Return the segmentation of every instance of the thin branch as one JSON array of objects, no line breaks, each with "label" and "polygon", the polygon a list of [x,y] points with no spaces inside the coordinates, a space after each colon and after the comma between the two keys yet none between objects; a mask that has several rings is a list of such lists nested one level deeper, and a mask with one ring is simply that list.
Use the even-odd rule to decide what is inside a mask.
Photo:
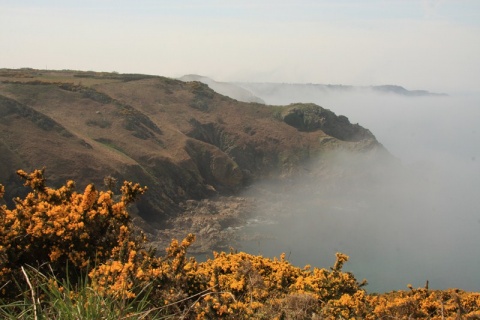
[{"label": "thin branch", "polygon": [[5,287],[12,281],[10,280],[7,281],[7,282],[3,284],[0,288],[0,291]]},{"label": "thin branch", "polygon": [[32,299],[33,306],[34,312],[34,319],[37,320],[38,320],[37,307],[36,298],[34,289],[26,272],[23,266],[22,265],[21,269],[26,279],[27,283],[30,288]]}]

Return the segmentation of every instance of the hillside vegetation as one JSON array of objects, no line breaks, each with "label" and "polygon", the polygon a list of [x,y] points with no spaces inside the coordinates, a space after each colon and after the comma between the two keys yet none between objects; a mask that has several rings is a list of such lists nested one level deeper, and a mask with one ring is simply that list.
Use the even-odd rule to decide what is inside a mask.
[{"label": "hillside vegetation", "polygon": [[243,103],[218,94],[200,82],[185,82],[162,77],[148,75],[23,69],[16,70],[0,69],[0,164],[2,168],[0,180],[9,185],[5,199],[8,201],[23,191],[13,173],[20,168],[28,170],[47,166],[51,185],[60,186],[66,179],[73,179],[82,187],[91,182],[99,185],[107,175],[120,180],[139,181],[149,186],[150,191],[133,212],[142,215],[136,220],[145,222],[144,227],[163,228],[169,218],[177,216],[183,210],[180,204],[188,200],[199,200],[216,196],[234,195],[252,182],[271,177],[284,177],[294,174],[302,164],[330,150],[345,149],[387,154],[369,131],[319,106],[311,105],[295,105],[284,107],[272,107],[254,103]]},{"label": "hillside vegetation", "polygon": [[[335,264],[329,269],[293,266],[282,256],[275,260],[239,252],[219,252],[206,262],[199,263],[193,258],[187,258],[186,253],[196,236],[190,235],[182,241],[173,240],[164,254],[156,255],[141,232],[135,230],[126,207],[148,189],[125,181],[118,196],[110,190],[102,191],[89,184],[82,193],[75,190],[75,183],[71,180],[58,189],[47,187],[43,171],[37,170],[29,173],[19,170],[17,174],[31,190],[24,198],[16,198],[14,209],[0,205],[0,275],[1,295],[0,312],[5,319],[162,319],[166,318],[191,319],[316,319],[479,319],[480,294],[464,292],[456,289],[441,291],[422,288],[371,296],[364,289],[365,281],[358,282],[353,274],[341,270],[349,258],[345,255],[337,252]],[[5,194],[5,187],[0,184],[0,197]]]}]

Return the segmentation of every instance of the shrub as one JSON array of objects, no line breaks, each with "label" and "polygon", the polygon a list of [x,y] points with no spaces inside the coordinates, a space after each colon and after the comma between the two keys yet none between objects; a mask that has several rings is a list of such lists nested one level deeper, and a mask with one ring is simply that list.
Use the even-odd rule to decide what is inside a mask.
[{"label": "shrub", "polygon": [[[353,275],[341,271],[344,262],[348,260],[347,255],[337,254],[337,262],[330,270],[314,268],[313,270],[308,266],[301,268],[291,265],[285,258],[284,254],[278,259],[271,259],[242,252],[228,254],[223,252],[214,254],[214,258],[198,265],[195,278],[203,284],[202,290],[209,288],[210,294],[204,296],[195,304],[195,310],[198,318],[224,318],[228,319],[249,318],[267,319],[303,316],[310,319],[314,314],[341,315],[348,318],[354,316],[364,316],[366,311],[364,298],[365,293],[361,288],[365,283],[358,283]],[[360,308],[349,310],[351,300]],[[332,308],[327,304],[334,301],[336,308]]]},{"label": "shrub", "polygon": [[[118,196],[109,191],[97,191],[93,185],[88,185],[82,193],[76,193],[73,180],[58,189],[47,188],[43,169],[29,173],[19,170],[18,174],[32,190],[24,199],[15,198],[15,208],[9,209],[4,205],[0,206],[0,316],[9,319],[98,319],[155,319],[167,317],[186,319],[367,319],[389,318],[396,319],[412,318],[435,319],[457,318],[480,319],[480,294],[453,289],[445,290],[413,289],[370,296],[362,289],[366,282],[359,283],[351,273],[341,271],[349,256],[337,252],[335,264],[329,269],[292,266],[283,255],[277,260],[242,252],[214,253],[213,259],[200,263],[187,256],[187,249],[196,238],[191,233],[183,241],[173,240],[163,256],[157,256],[155,251],[148,249],[146,240],[141,233],[135,232],[126,207],[147,189],[125,181]],[[0,184],[0,199],[5,194],[5,187]]]},{"label": "shrub", "polygon": [[[147,189],[126,181],[121,188],[122,194],[119,201],[115,201],[112,191],[97,191],[93,184],[88,185],[83,193],[76,193],[74,181],[69,181],[59,189],[52,189],[45,185],[44,170],[36,170],[29,174],[19,169],[17,173],[32,190],[24,199],[14,198],[15,208],[10,210],[4,206],[0,207],[0,281],[4,284],[1,295],[12,296],[14,279],[19,277],[19,267],[29,265],[41,271],[47,267],[55,270],[55,275],[61,279],[67,277],[67,264],[69,275],[76,277],[90,267],[100,266],[114,255],[118,254],[125,242],[134,243],[135,248],[141,246],[143,241],[136,239],[126,207]],[[4,187],[1,186],[0,196],[4,195]]]}]

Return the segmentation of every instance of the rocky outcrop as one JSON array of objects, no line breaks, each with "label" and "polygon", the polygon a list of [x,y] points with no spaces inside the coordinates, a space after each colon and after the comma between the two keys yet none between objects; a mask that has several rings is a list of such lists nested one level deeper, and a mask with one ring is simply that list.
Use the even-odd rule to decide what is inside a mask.
[{"label": "rocky outcrop", "polygon": [[351,124],[346,116],[337,116],[332,111],[323,108],[314,104],[291,104],[283,109],[280,115],[282,120],[286,123],[296,128],[301,131],[305,131],[310,132],[320,130],[329,135],[340,140],[349,141],[358,141],[370,139],[376,140],[371,132],[357,124]]},{"label": "rocky outcrop", "polygon": [[237,241],[238,234],[236,231],[240,228],[245,225],[253,209],[254,204],[251,198],[237,197],[216,197],[212,199],[205,199],[198,201],[194,200],[190,200],[180,203],[183,213],[169,220],[166,226],[162,230],[158,230],[151,235],[151,239],[157,239],[152,243],[158,250],[162,250],[167,247],[173,238],[180,239],[185,237],[188,233],[192,233],[196,235],[196,240],[189,249],[190,253],[195,254],[211,252],[211,250],[228,250],[231,245]]},{"label": "rocky outcrop", "polygon": [[240,190],[240,189],[244,184],[244,178],[243,173],[238,164],[226,154],[213,145],[189,138],[186,143],[185,149],[190,156],[195,166],[207,187],[212,187],[217,191],[224,193],[233,193]]}]

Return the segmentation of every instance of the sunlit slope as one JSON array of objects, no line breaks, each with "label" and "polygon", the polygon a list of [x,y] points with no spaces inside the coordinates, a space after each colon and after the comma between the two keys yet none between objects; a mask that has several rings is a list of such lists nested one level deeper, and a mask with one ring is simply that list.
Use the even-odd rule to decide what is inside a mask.
[{"label": "sunlit slope", "polygon": [[58,185],[67,179],[75,179],[82,186],[88,181],[100,184],[105,176],[111,175],[119,179],[135,180],[149,185],[151,192],[140,205],[143,218],[155,225],[176,212],[178,203],[187,199],[199,199],[214,195],[235,193],[253,181],[279,175],[287,176],[296,172],[300,164],[328,150],[346,148],[350,150],[386,152],[369,131],[358,125],[352,125],[346,117],[338,117],[330,111],[314,105],[293,105],[286,107],[273,107],[252,103],[243,103],[218,94],[199,82],[183,82],[167,78],[145,75],[67,71],[13,70],[2,69],[0,73],[0,144],[2,169],[0,180],[13,184],[6,196],[7,201],[14,195],[20,183],[11,173],[20,168],[30,169],[47,166],[52,182]]}]

